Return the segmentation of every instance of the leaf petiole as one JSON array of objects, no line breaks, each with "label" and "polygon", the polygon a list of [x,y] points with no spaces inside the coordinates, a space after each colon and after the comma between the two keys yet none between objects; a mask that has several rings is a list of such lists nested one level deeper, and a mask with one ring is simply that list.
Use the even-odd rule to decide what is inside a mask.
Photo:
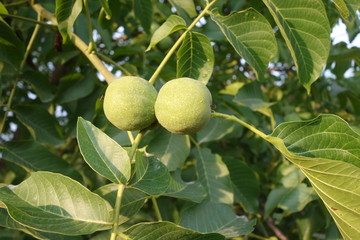
[{"label": "leaf petiole", "polygon": [[178,39],[166,55],[152,76],[149,80],[150,83],[153,84],[155,83],[156,79],[172,55],[178,47],[179,47],[186,35],[196,24],[204,15],[208,13],[208,9],[218,0],[213,0],[211,3],[207,4],[205,8],[203,10],[197,17],[184,32]]}]

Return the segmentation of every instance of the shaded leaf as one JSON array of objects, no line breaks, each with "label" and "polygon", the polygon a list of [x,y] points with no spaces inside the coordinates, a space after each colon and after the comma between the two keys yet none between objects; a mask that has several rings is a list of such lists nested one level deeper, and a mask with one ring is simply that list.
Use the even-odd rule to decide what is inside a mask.
[{"label": "shaded leaf", "polygon": [[220,155],[212,154],[210,150],[206,148],[201,149],[197,149],[194,153],[196,158],[196,166],[199,180],[204,187],[211,201],[221,203],[232,205],[233,203],[233,194],[229,172]]},{"label": "shaded leaf", "polygon": [[234,131],[236,127],[236,125],[232,122],[223,119],[217,118],[211,118],[207,125],[197,133],[197,139],[199,143],[200,144],[213,141],[219,140],[221,139],[228,134]]},{"label": "shaded leaf", "polygon": [[242,217],[236,215],[233,211],[231,206],[219,203],[216,203],[209,200],[206,200],[201,203],[187,209],[182,212],[180,224],[187,228],[193,229],[197,231],[206,233],[209,232],[217,232],[227,237],[227,238],[236,237],[250,233],[254,230],[254,227],[256,220],[249,221],[246,217],[242,216]]},{"label": "shaded leaf", "polygon": [[113,182],[125,184],[130,179],[131,171],[131,166],[129,157],[126,150],[125,150],[112,139],[89,122],[80,117],[77,124],[77,137],[80,150],[85,160],[93,170]]},{"label": "shaded leaf", "polygon": [[184,182],[181,177],[181,171],[179,170],[173,173],[171,177],[169,186],[167,190],[163,195],[171,197],[183,199],[199,203],[205,199],[207,195],[207,194],[203,186],[198,182]]},{"label": "shaded leaf", "polygon": [[21,231],[35,238],[43,240],[82,240],[83,238],[79,236],[68,236],[57,234],[45,232],[40,232],[20,224],[12,219],[8,214],[6,210],[7,209],[0,209],[0,226]]},{"label": "shaded leaf", "polygon": [[89,71],[84,75],[78,73],[74,73],[61,78],[57,96],[57,101],[60,103],[65,103],[80,99],[87,96],[92,93],[98,80],[96,75],[93,71]]},{"label": "shaded leaf", "polygon": [[314,188],[308,187],[303,183],[291,188],[280,187],[273,189],[268,196],[267,200],[265,204],[265,210],[264,217],[267,218],[276,207],[277,207],[289,212],[297,212],[303,210],[306,205],[317,198],[313,189]]},{"label": "shaded leaf", "polygon": [[3,145],[3,153],[2,157],[7,160],[19,165],[24,168],[29,172],[42,171],[48,171],[62,174],[70,177],[76,180],[81,181],[82,177],[75,169],[71,168],[69,164],[61,158],[55,154],[49,151],[48,149],[37,142],[31,141],[14,141],[12,142],[5,142]]},{"label": "shaded leaf", "polygon": [[133,5],[136,18],[137,18],[141,21],[140,22],[146,33],[150,34],[150,29],[152,21],[153,11],[152,1],[150,0],[135,0],[133,1],[134,7]]},{"label": "shaded leaf", "polygon": [[197,14],[196,10],[195,9],[195,5],[193,0],[169,0],[169,1],[176,9],[179,13],[181,15],[183,15],[184,12],[191,18],[195,17]]},{"label": "shaded leaf", "polygon": [[246,164],[240,160],[232,158],[225,157],[223,160],[229,169],[231,180],[234,184],[234,188],[238,191],[235,191],[235,197],[239,199],[237,200],[242,203],[247,211],[252,213],[256,213],[258,208],[258,196],[260,192],[260,184],[258,179],[254,171]]},{"label": "shaded leaf", "polygon": [[0,35],[0,61],[2,61],[12,66],[16,69],[18,68],[23,58],[25,51],[24,43],[21,41],[19,39],[13,31],[5,21],[0,18],[0,30],[1,28]]},{"label": "shaded leaf", "polygon": [[360,234],[358,227],[358,220],[360,217],[360,144],[360,135],[351,129],[345,121],[334,115],[321,115],[312,120],[300,122],[291,122],[280,124],[271,135],[267,136],[266,139],[279,149],[286,158],[298,166],[309,180],[317,193],[333,217],[344,239],[356,239]]},{"label": "shaded leaf", "polygon": [[18,105],[13,108],[14,113],[15,113],[17,118],[25,125],[32,135],[36,140],[42,143],[58,145],[63,143],[63,136],[61,132],[61,129],[59,124],[53,115],[50,115],[50,113],[39,105]]},{"label": "shaded leaf", "polygon": [[285,40],[294,61],[300,81],[309,93],[310,91],[311,84],[318,79],[326,63],[331,43],[330,34],[330,26],[322,0],[285,1],[279,0],[262,0],[268,8],[279,28],[281,33]]},{"label": "shaded leaf", "polygon": [[0,188],[0,200],[4,203],[11,218],[23,225],[37,230],[67,235],[80,235],[93,233],[107,225],[111,225],[111,207],[107,202],[96,194],[92,193],[79,183],[69,178],[59,174],[47,172],[36,172],[12,190],[6,187]]},{"label": "shaded leaf", "polygon": [[259,80],[264,80],[264,75],[266,72],[268,64],[273,57],[277,55],[277,46],[272,27],[268,22],[265,17],[252,8],[246,10],[234,13],[227,16],[222,16],[215,12],[211,14],[211,18],[220,28],[223,33],[239,55],[245,59],[247,63],[253,67]]},{"label": "shaded leaf", "polygon": [[184,162],[189,155],[190,151],[190,143],[189,136],[183,135],[173,134],[162,128],[160,128],[155,137],[149,144],[147,151],[155,156],[162,161],[163,164],[167,167],[169,171],[174,171],[179,168],[181,168]]},{"label": "shaded leaf", "polygon": [[[145,202],[148,197],[148,195],[141,191],[127,186],[124,190],[121,200],[121,205],[119,217],[119,224],[123,223],[127,221],[141,209]],[[111,206],[115,207],[116,198],[118,190],[118,184],[109,184],[99,188],[95,192],[103,198],[107,200],[111,205]]]},{"label": "shaded leaf", "polygon": [[240,88],[233,101],[242,106],[244,106],[249,107],[251,110],[256,111],[261,111],[261,110],[270,108],[271,106],[275,104],[276,103],[265,102],[263,94],[260,88],[260,84],[257,82],[251,82],[253,83],[246,84],[244,87]]},{"label": "shaded leaf", "polygon": [[42,102],[49,102],[53,100],[54,99],[53,86],[54,85],[51,85],[49,80],[47,76],[40,72],[36,71],[28,71],[23,74],[23,79],[29,83],[30,83],[37,96],[40,98]]},{"label": "shaded leaf", "polygon": [[177,59],[178,57],[177,66],[177,78],[183,77],[187,77],[191,78],[196,79],[206,84],[210,78],[212,74],[214,65],[214,54],[213,49],[209,40],[206,36],[200,33],[192,32],[188,32],[179,49],[177,52]]},{"label": "shaded leaf", "polygon": [[152,240],[156,239],[161,240],[172,240],[176,239],[187,240],[223,240],[226,238],[221,235],[216,233],[202,234],[182,227],[170,222],[159,222],[153,223],[142,223],[134,225],[125,231],[124,234],[128,236],[131,240]]},{"label": "shaded leaf", "polygon": [[136,155],[135,169],[135,173],[130,185],[135,188],[139,189],[149,195],[155,196],[160,195],[166,191],[169,185],[170,181],[170,175],[165,165],[161,161],[154,157],[147,157],[139,155]]},{"label": "shaded leaf", "polygon": [[179,16],[175,15],[171,15],[171,16],[167,18],[165,22],[156,30],[152,36],[150,43],[146,51],[148,51],[152,48],[158,43],[165,38],[171,34],[181,29],[187,28],[186,27],[186,23],[184,19]]},{"label": "shaded leaf", "polygon": [[59,33],[60,31],[65,43],[67,40],[69,35],[71,38],[72,30],[73,26],[76,19],[82,10],[83,5],[82,4],[82,0],[56,0],[56,6],[55,13],[58,25]]}]

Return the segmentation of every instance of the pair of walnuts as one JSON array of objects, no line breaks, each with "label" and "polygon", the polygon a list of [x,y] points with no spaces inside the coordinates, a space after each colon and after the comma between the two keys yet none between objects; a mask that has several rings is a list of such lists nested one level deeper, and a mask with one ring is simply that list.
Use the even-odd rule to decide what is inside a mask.
[{"label": "pair of walnuts", "polygon": [[197,132],[206,125],[210,118],[212,98],[211,94],[205,85],[199,81],[189,78],[180,78],[169,81],[157,92],[153,85],[141,77],[127,76],[116,80],[110,83],[105,93],[104,102],[104,112],[108,120],[119,129],[129,131],[141,130],[151,125],[157,119],[160,124],[169,131],[176,134],[191,134]]}]

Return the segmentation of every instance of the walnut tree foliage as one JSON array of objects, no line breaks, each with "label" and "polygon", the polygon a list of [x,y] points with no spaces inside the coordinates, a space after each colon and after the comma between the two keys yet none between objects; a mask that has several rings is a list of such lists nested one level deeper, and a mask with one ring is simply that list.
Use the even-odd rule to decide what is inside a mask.
[{"label": "walnut tree foliage", "polygon": [[[2,0],[0,4],[0,77],[1,87],[0,150],[0,239],[100,240],[105,239],[189,239],[334,239],[357,240],[360,236],[360,48],[343,42],[334,43],[330,35],[336,24],[343,22],[350,43],[360,35],[359,0],[129,0]],[[183,77],[195,79],[206,85],[212,95],[212,117],[204,128],[191,135],[172,134],[156,122],[141,131],[125,132],[114,127],[104,115],[103,97],[108,84],[123,76],[137,76],[148,80],[159,91],[166,82]]]}]

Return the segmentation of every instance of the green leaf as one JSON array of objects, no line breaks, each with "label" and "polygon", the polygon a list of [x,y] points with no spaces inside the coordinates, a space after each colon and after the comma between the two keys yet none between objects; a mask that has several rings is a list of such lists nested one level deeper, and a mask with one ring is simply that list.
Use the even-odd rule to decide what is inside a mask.
[{"label": "green leaf", "polygon": [[223,160],[227,166],[230,172],[231,181],[233,182],[235,190],[235,197],[237,197],[239,202],[243,204],[247,212],[253,213],[257,213],[259,203],[258,202],[258,196],[260,192],[260,184],[258,179],[254,171],[246,164],[240,160],[234,158],[224,157]]},{"label": "green leaf", "polygon": [[[129,187],[125,187],[121,200],[121,205],[119,217],[119,224],[123,223],[127,221],[140,210],[149,196],[143,192],[137,189]],[[99,188],[94,192],[96,193],[109,202],[115,208],[115,204],[118,190],[118,184],[109,184]]]},{"label": "green leaf", "polygon": [[86,188],[79,183],[69,178],[59,174],[47,172],[36,172],[12,190],[6,187],[0,188],[0,199],[6,206],[8,213],[13,219],[21,224],[36,230],[61,234],[66,235],[77,235],[90,234],[108,225],[111,225],[111,207],[107,202],[96,194],[92,193]]},{"label": "green leaf", "polygon": [[[3,4],[4,3],[0,2],[0,13],[7,14],[8,14],[8,12],[6,8]],[[0,19],[2,19],[1,16]]]},{"label": "green leaf", "polygon": [[150,43],[146,51],[148,51],[152,48],[158,43],[165,38],[171,34],[181,29],[185,29],[186,27],[186,23],[184,19],[179,16],[175,15],[171,15],[171,16],[167,18],[165,22],[156,30],[152,36]]},{"label": "green leaf", "polygon": [[40,72],[36,71],[26,71],[23,75],[23,79],[29,83],[32,87],[36,94],[41,100],[43,102],[49,102],[53,100],[54,99],[53,86],[54,85],[51,85],[49,80],[47,76]]},{"label": "green leaf", "polygon": [[2,61],[12,66],[16,69],[18,68],[23,58],[25,51],[24,43],[21,41],[19,39],[6,22],[1,19],[0,20],[0,30],[1,28],[0,35],[0,62]]},{"label": "green leaf", "polygon": [[199,203],[205,199],[207,195],[207,194],[203,186],[198,182],[197,181],[193,182],[184,182],[181,177],[181,170],[180,170],[173,172],[170,182],[170,184],[165,194],[163,194],[163,195],[176,198],[183,199]]},{"label": "green leaf", "polygon": [[61,129],[59,124],[53,115],[50,115],[50,113],[39,105],[18,105],[13,108],[14,113],[15,113],[17,118],[24,124],[36,140],[42,143],[58,145],[63,143],[63,136],[61,132]]},{"label": "green leaf", "polygon": [[40,171],[48,171],[62,174],[70,177],[76,180],[82,181],[81,175],[76,171],[65,161],[61,158],[55,154],[49,151],[48,149],[37,142],[31,141],[14,141],[12,142],[5,142],[3,145],[3,153],[2,157],[7,160],[19,165],[24,168],[29,172]]},{"label": "green leaf", "polygon": [[333,2],[335,5],[337,9],[341,16],[344,20],[348,20],[348,18],[350,14],[349,9],[348,9],[344,0],[333,0]]},{"label": "green leaf", "polygon": [[82,10],[83,4],[82,5],[82,0],[56,0],[56,6],[55,13],[58,24],[58,28],[64,40],[64,42],[66,42],[68,38],[69,35],[71,39],[73,25],[76,19]]},{"label": "green leaf", "polygon": [[275,103],[266,102],[264,99],[263,93],[262,93],[260,84],[257,82],[252,82],[250,83],[245,85],[244,87],[240,88],[233,101],[239,105],[249,107],[252,111],[257,111],[270,108],[271,106],[275,104]]},{"label": "green leaf", "polygon": [[205,148],[201,149],[198,149],[194,152],[196,160],[196,166],[199,180],[206,190],[211,201],[221,203],[232,205],[234,199],[229,172],[220,155],[214,154],[211,153],[210,149]]},{"label": "green leaf", "polygon": [[173,134],[162,128],[157,131],[155,138],[151,140],[147,149],[147,152],[152,154],[162,161],[163,164],[167,167],[169,171],[174,171],[177,169],[182,167],[186,159],[189,155],[190,151],[190,141],[189,136],[183,135]]},{"label": "green leaf", "polygon": [[311,85],[320,75],[326,63],[330,48],[331,43],[330,34],[330,26],[322,0],[285,1],[279,0],[263,0],[266,6],[267,6],[279,28],[281,33],[285,40],[296,66],[300,81],[305,88],[310,92]]},{"label": "green leaf", "polygon": [[130,185],[135,188],[139,189],[149,195],[155,196],[160,195],[166,191],[169,185],[170,181],[170,175],[165,165],[161,161],[154,157],[147,157],[136,154],[135,173]]},{"label": "green leaf", "polygon": [[0,209],[0,226],[21,231],[38,239],[60,240],[81,240],[83,239],[79,236],[68,236],[56,234],[45,232],[40,232],[20,224],[12,219],[8,214],[6,210],[7,209]]},{"label": "green leaf", "polygon": [[129,157],[126,150],[125,150],[112,139],[89,122],[80,117],[77,124],[77,136],[79,147],[84,159],[93,170],[111,181],[120,184],[120,183],[125,184],[130,179],[131,173],[131,166]]},{"label": "green leaf", "polygon": [[151,24],[153,21],[152,19],[153,15],[153,10],[152,1],[150,0],[135,0],[133,1],[134,7],[133,5],[136,18],[137,18],[141,21],[140,22],[146,33],[150,34],[150,30]]},{"label": "green leaf", "polygon": [[267,71],[267,67],[270,60],[277,55],[277,45],[272,27],[268,22],[265,17],[252,8],[246,10],[237,12],[226,16],[221,16],[220,14],[216,13],[211,14],[211,18],[218,26],[239,55],[245,59],[254,69],[259,80],[264,80],[264,76]]},{"label": "green leaf", "polygon": [[274,118],[273,113],[270,107],[276,103],[274,102],[268,102],[264,100],[264,96],[261,90],[261,86],[260,86],[259,82],[252,82],[250,83],[245,85],[244,87],[240,88],[233,101],[239,105],[241,106],[245,106],[249,108],[254,111],[257,111],[263,114],[268,117],[274,122]]},{"label": "green leaf", "polygon": [[182,212],[180,224],[187,228],[193,229],[197,231],[206,233],[209,232],[216,232],[221,234],[227,237],[227,238],[236,237],[250,233],[254,230],[254,226],[256,222],[256,218],[250,221],[244,216],[241,217],[236,215],[233,211],[231,206],[219,203],[216,203],[209,200],[206,200],[201,203],[187,209]]},{"label": "green leaf", "polygon": [[169,0],[169,1],[176,9],[179,13],[182,16],[185,11],[189,17],[192,18],[198,15],[195,9],[195,5],[193,0]]},{"label": "green leaf", "polygon": [[153,223],[142,223],[134,225],[125,231],[124,234],[128,236],[131,240],[152,240],[156,239],[161,240],[172,240],[176,239],[187,240],[225,240],[225,237],[221,235],[216,233],[202,234],[179,226],[173,223],[169,222],[159,222]]},{"label": "green leaf", "polygon": [[349,18],[350,21],[354,21],[357,17],[357,13],[356,13],[360,8],[360,4],[358,0],[345,0],[347,6],[350,14],[351,18]]},{"label": "green leaf", "polygon": [[197,139],[199,143],[200,144],[219,140],[223,138],[230,133],[234,131],[237,126],[232,122],[228,121],[224,119],[216,118],[211,118],[207,125],[197,133]]},{"label": "green leaf", "polygon": [[311,187],[307,187],[303,182],[301,184],[294,187],[289,188],[281,187],[273,189],[268,196],[267,200],[265,204],[265,212],[264,217],[267,218],[276,207],[280,208],[288,212],[293,212],[291,213],[297,212],[303,210],[306,205],[310,202],[316,199],[315,191]]},{"label": "green leaf", "polygon": [[87,96],[92,93],[98,80],[96,75],[94,71],[89,71],[84,75],[78,73],[74,73],[66,76],[60,79],[60,83],[58,91],[57,100],[60,103],[65,103],[80,99]]},{"label": "green leaf", "polygon": [[291,122],[280,124],[271,135],[267,136],[266,139],[279,149],[286,158],[298,166],[309,180],[317,193],[333,217],[344,239],[357,239],[360,234],[358,227],[358,220],[360,217],[360,189],[359,185],[360,173],[360,135],[350,128],[348,124],[339,117],[332,115],[321,115],[312,120],[300,122]]},{"label": "green leaf", "polygon": [[188,32],[179,49],[177,52],[177,59],[178,57],[177,66],[177,78],[183,77],[187,77],[191,78],[196,79],[206,84],[210,78],[212,74],[214,65],[214,54],[213,49],[209,40],[206,36],[200,33],[192,32]]}]

